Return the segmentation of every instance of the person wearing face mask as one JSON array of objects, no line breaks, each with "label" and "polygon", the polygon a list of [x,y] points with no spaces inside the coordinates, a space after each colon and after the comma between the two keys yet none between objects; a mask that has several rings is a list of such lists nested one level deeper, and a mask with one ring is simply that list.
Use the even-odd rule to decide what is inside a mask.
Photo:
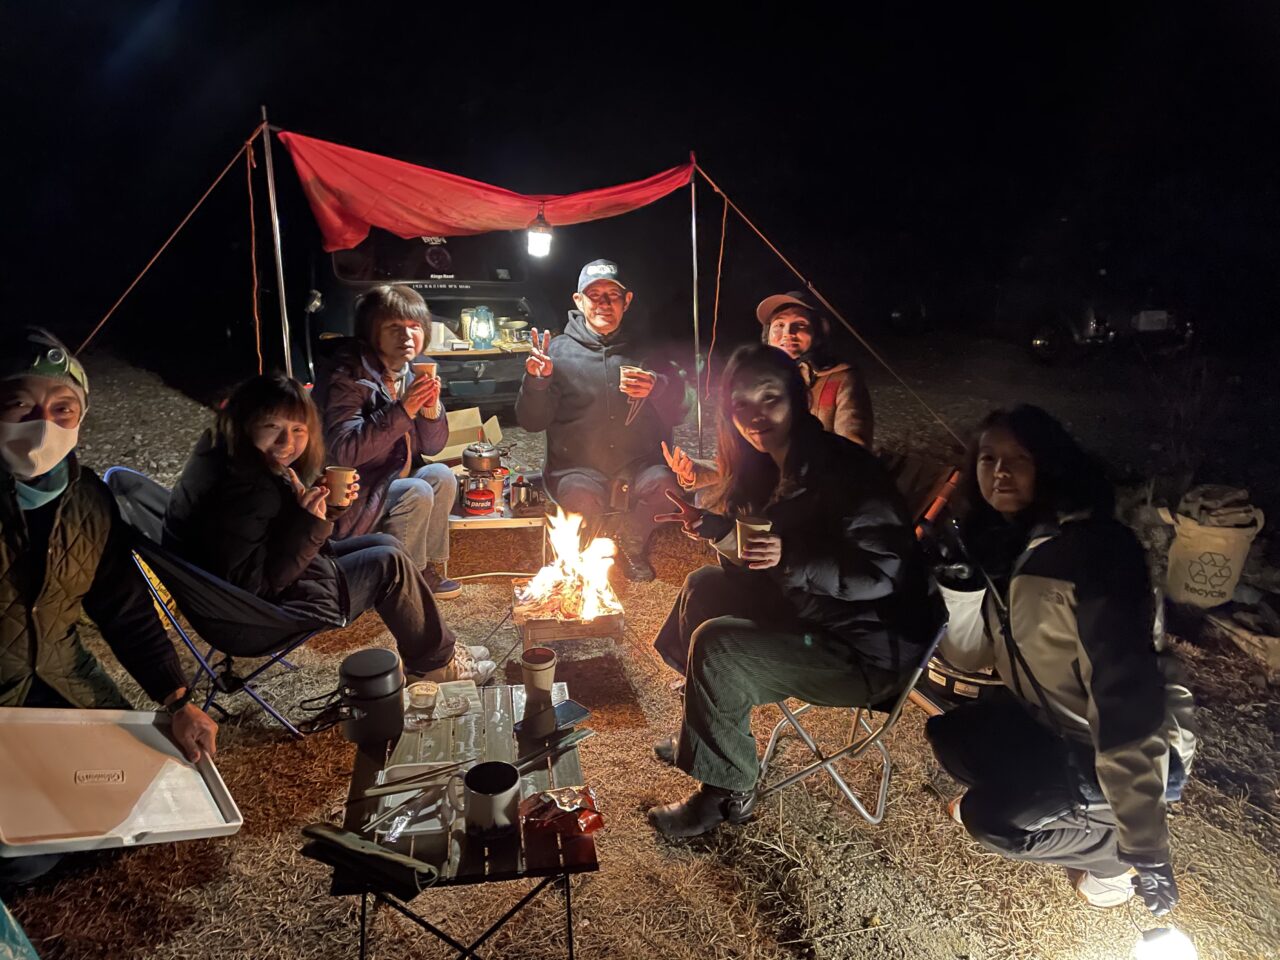
[{"label": "person wearing face mask", "polygon": [[624,481],[630,486],[629,508],[620,531],[621,568],[629,580],[650,581],[655,575],[647,555],[656,513],[665,508],[665,493],[678,491],[677,480],[662,460],[661,445],[671,440],[672,430],[691,411],[695,396],[675,363],[644,363],[623,319],[635,296],[621,281],[617,264],[599,258],[581,268],[565,334],[552,340],[550,333],[533,332],[533,346],[515,408],[519,426],[532,432],[547,432],[547,452],[544,476],[548,494],[566,511],[595,519],[610,509],[612,487]]},{"label": "person wearing face mask", "polygon": [[[711,542],[721,554],[720,565],[704,567],[690,574],[654,643],[663,660],[686,677],[683,721],[678,734],[655,743],[656,756],[690,774],[700,785],[686,800],[650,809],[651,825],[669,837],[703,834],[725,820],[741,824],[751,815],[759,766],[749,718],[753,707],[793,697],[830,707],[874,704],[900,692],[942,622],[943,611],[902,499],[880,461],[864,447],[830,433],[808,412],[806,390],[799,369],[782,351],[761,344],[735,350],[723,374],[717,426],[719,480],[704,511],[671,497],[679,511],[656,519],[681,523],[686,534]],[[769,532],[744,533],[740,551],[735,519],[767,520]]]},{"label": "person wearing face mask", "polygon": [[[83,366],[58,339],[42,328],[24,326],[0,337],[0,706],[133,709],[95,657],[83,646],[76,626],[83,612],[93,621],[119,662],[148,695],[172,714],[172,736],[192,762],[215,753],[217,724],[190,701],[180,663],[130,555],[128,530],[106,485],[77,459],[75,451],[89,399],[89,384]],[[30,879],[52,866],[57,857],[0,858],[0,880]]]},{"label": "person wearing face mask", "polygon": [[379,531],[396,537],[425,576],[437,600],[458,597],[463,587],[442,573],[449,556],[449,515],[457,496],[457,478],[445,464],[421,462],[423,455],[434,455],[444,448],[449,435],[439,378],[416,377],[410,364],[421,354],[432,320],[427,304],[419,293],[406,285],[380,285],[362,295],[355,308],[355,338],[341,339],[330,345],[316,384],[315,398],[323,413],[325,441],[333,463],[354,467],[362,474],[365,496],[336,520],[335,540]]},{"label": "person wearing face mask", "polygon": [[218,415],[217,424],[199,439],[170,497],[164,524],[164,545],[197,566],[251,593],[331,622],[350,620],[375,607],[395,640],[408,678],[441,681],[472,679],[479,684],[490,680],[497,668],[485,648],[455,645],[453,634],[443,621],[422,573],[394,536],[376,533],[331,540],[337,518],[357,504],[364,480],[349,487],[347,508],[327,504],[328,489],[317,481],[324,455],[317,410],[303,385],[278,373],[253,377],[237,387]]},{"label": "person wearing face mask", "polygon": [[1179,899],[1170,860],[1167,804],[1181,795],[1196,743],[1191,693],[1178,679],[1171,659],[1154,650],[1152,592],[1143,548],[1130,530],[1114,518],[1114,493],[1099,464],[1086,454],[1055,418],[1036,406],[1024,405],[987,415],[971,444],[965,475],[967,512],[961,520],[964,543],[982,571],[984,624],[977,624],[965,669],[993,666],[1004,685],[1004,698],[983,699],[928,720],[925,732],[941,765],[968,789],[948,810],[985,849],[1010,858],[1065,868],[1078,896],[1094,907],[1120,906],[1137,892],[1156,915],[1167,912]]},{"label": "person wearing face mask", "polygon": [[[786,353],[799,367],[806,386],[808,411],[818,419],[824,429],[872,449],[874,420],[870,395],[864,379],[854,363],[835,360],[830,351],[830,322],[806,293],[795,291],[766,297],[757,306],[756,315],[762,329],[761,341]],[[664,449],[664,457],[685,490],[699,490],[714,484],[716,477],[712,461],[692,458],[677,446],[672,450]]]}]

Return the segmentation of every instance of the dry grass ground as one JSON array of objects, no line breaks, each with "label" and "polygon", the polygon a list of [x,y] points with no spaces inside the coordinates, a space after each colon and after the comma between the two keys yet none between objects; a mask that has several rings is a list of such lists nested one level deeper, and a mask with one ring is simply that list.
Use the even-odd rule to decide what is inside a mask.
[{"label": "dry grass ground", "polygon": [[[1120,960],[1130,954],[1140,910],[1097,912],[1075,901],[1060,871],[1006,862],[984,853],[943,815],[938,797],[928,789],[933,770],[919,711],[910,708],[888,741],[896,764],[886,821],[869,828],[817,778],[786,791],[751,824],[693,842],[671,843],[656,839],[643,817],[648,805],[683,795],[691,783],[651,757],[650,742],[676,724],[680,706],[669,686],[674,677],[648,645],[686,573],[705,559],[696,546],[668,531],[656,545],[657,583],[621,586],[628,621],[624,641],[582,641],[564,649],[572,693],[591,708],[597,736],[583,746],[583,768],[599,796],[608,826],[598,839],[602,871],[575,881],[576,945],[582,958],[910,958],[914,960]],[[328,897],[328,870],[299,856],[301,825],[339,818],[354,750],[333,731],[293,742],[259,712],[245,712],[222,725],[218,766],[246,816],[243,830],[232,838],[71,857],[51,876],[7,900],[46,960],[217,958],[313,960],[356,956],[355,902]],[[1274,692],[1250,684],[1251,666],[1230,648],[1177,645],[1192,670],[1210,735],[1196,779],[1173,817],[1175,859],[1184,898],[1173,918],[1213,960],[1261,960],[1280,951],[1280,796],[1277,791]],[[337,665],[349,651],[392,640],[372,613],[345,630],[322,636],[298,653],[299,672],[276,675],[264,692],[288,707],[335,686]],[[458,936],[477,935],[527,888],[521,883],[425,892],[416,907]],[[561,903],[546,894],[509,924],[484,954],[492,957],[539,958],[563,956]],[[509,610],[509,583],[501,580],[475,583],[443,608],[462,640],[478,643]],[[455,538],[455,573],[535,561],[535,540],[525,532]],[[446,956],[446,951],[393,914],[382,910],[375,916],[371,955],[386,960]],[[112,447],[159,428],[111,414],[110,370],[95,386],[95,414],[106,424],[129,424],[87,436],[101,452],[94,464],[138,460]],[[166,391],[165,422],[187,439],[204,412]],[[837,711],[816,711],[815,728],[830,739],[844,731]],[[515,631],[506,624],[488,642],[499,654],[516,644]],[[131,396],[162,391],[158,384],[120,376]],[[757,735],[766,734],[777,712],[763,707],[756,716]],[[178,464],[172,459],[151,470],[170,482]],[[788,742],[785,762],[800,762],[798,743]]]}]

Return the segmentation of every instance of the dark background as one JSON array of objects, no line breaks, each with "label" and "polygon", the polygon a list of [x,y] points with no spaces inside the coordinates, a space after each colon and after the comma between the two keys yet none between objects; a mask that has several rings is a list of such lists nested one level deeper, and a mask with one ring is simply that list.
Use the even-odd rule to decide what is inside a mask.
[{"label": "dark background", "polygon": [[[150,3],[7,4],[0,24],[6,116],[3,300],[6,322],[45,322],[77,346],[251,132],[263,102],[279,126],[527,192],[568,192],[644,177],[696,153],[703,166],[836,305],[874,336],[895,297],[927,295],[933,323],[983,333],[995,288],[1027,252],[1055,247],[1087,260],[1105,242],[1109,266],[1191,315],[1214,348],[1255,350],[1273,335],[1280,306],[1276,266],[1280,205],[1273,141],[1280,113],[1280,7],[1266,2],[1179,7],[1165,4],[1021,4],[1007,8],[905,4],[835,13],[793,4],[727,9],[716,19],[666,7],[346,3],[236,5],[205,0],[162,0]],[[98,343],[146,362],[199,394],[254,370],[245,170],[237,166],[100,334]],[[551,258],[530,267],[552,304],[566,306],[579,264],[600,254],[621,260],[639,294],[635,314],[662,336],[687,336],[690,292],[689,198],[684,190],[638,214],[558,231]],[[756,335],[751,307],[764,294],[795,286],[783,267],[730,216],[721,303],[721,342]],[[290,312],[302,310],[320,242],[287,152],[276,142]],[[281,357],[262,166],[255,172],[264,343],[271,363]],[[722,206],[700,182],[704,333],[708,328]]]}]

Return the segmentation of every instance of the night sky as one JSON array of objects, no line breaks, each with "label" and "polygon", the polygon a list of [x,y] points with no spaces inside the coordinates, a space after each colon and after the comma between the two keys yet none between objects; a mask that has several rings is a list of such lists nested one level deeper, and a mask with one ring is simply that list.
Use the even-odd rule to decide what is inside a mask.
[{"label": "night sky", "polygon": [[[0,15],[5,88],[7,201],[2,295],[9,319],[47,322],[78,344],[252,130],[263,102],[279,126],[527,192],[569,192],[643,177],[682,161],[692,148],[710,174],[850,317],[875,332],[890,301],[904,292],[927,297],[935,320],[981,331],[992,290],[1026,253],[1056,245],[1083,252],[1105,242],[1113,268],[1154,289],[1226,344],[1272,335],[1279,307],[1280,197],[1274,142],[1280,111],[1280,7],[1266,3],[1201,5],[1193,15],[1168,4],[1022,4],[984,12],[977,4],[849,6],[843,14],[783,3],[704,16],[680,7],[433,4],[257,4],[164,0],[154,3],[9,3]],[[101,335],[103,345],[162,364],[165,356],[199,354],[216,379],[250,373],[248,221],[244,167],[234,170]],[[630,268],[648,324],[671,337],[688,326],[688,191],[626,218],[559,231],[553,256],[533,271],[559,310],[584,259],[612,255]],[[730,221],[720,322],[744,332],[758,297],[793,285],[782,267],[739,225]],[[276,165],[285,229],[288,303],[301,310],[320,243],[286,151],[277,143]],[[260,168],[257,190],[265,340],[276,344],[274,282]],[[699,196],[707,311],[722,210],[705,188]]]}]

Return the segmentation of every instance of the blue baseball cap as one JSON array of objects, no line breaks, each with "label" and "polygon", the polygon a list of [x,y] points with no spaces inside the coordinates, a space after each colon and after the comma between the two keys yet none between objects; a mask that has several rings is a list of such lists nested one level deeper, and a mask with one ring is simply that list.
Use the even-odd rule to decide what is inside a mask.
[{"label": "blue baseball cap", "polygon": [[617,264],[607,259],[598,259],[590,262],[581,269],[578,280],[577,292],[581,293],[591,284],[597,281],[604,280],[613,282],[624,291],[628,289],[619,278],[619,268]]}]

